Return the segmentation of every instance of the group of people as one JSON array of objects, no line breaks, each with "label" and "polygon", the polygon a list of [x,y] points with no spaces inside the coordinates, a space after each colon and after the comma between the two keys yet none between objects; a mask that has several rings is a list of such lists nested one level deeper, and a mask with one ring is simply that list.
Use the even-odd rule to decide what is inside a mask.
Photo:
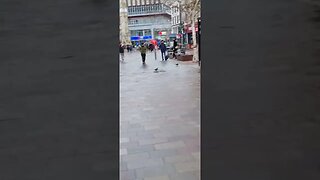
[{"label": "group of people", "polygon": [[[161,50],[162,61],[166,61],[168,59],[166,54],[167,50],[167,48],[165,44],[164,45],[164,41],[161,41],[160,45],[159,46],[160,52]],[[145,44],[142,44],[140,48],[139,46],[139,50],[141,54],[142,59],[142,63],[145,64],[146,56],[147,49],[148,49]],[[150,49],[150,45],[149,44],[149,48],[151,52],[153,51],[155,47],[154,48],[154,44]]]},{"label": "group of people", "polygon": [[127,52],[132,52],[133,48],[133,46],[132,45],[128,45],[126,46]]},{"label": "group of people", "polygon": [[[148,48],[152,53],[154,49],[156,49],[155,45],[151,44],[147,45],[146,43],[143,43],[138,49],[140,52],[142,60],[142,63],[145,64],[146,59],[146,55]],[[167,47],[164,42],[163,40],[162,40],[159,45],[159,48],[161,53],[162,61],[167,61],[168,57],[167,52]],[[124,61],[124,56],[125,46],[120,43],[119,47],[120,57],[121,55],[121,60]],[[173,50],[173,57],[176,58],[177,45],[177,41],[175,40],[174,39]],[[128,52],[132,51],[133,50],[128,50]]]},{"label": "group of people", "polygon": [[121,58],[122,61],[124,61],[124,51],[127,50],[127,52],[132,52],[133,50],[133,46],[131,45],[125,45],[121,43],[119,45],[119,51]]}]

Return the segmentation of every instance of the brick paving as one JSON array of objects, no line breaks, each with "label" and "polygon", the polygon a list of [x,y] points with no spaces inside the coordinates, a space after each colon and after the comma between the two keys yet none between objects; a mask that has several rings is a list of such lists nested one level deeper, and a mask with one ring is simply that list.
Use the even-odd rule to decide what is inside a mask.
[{"label": "brick paving", "polygon": [[[140,54],[136,52],[125,54],[125,62],[120,62],[120,166],[120,180],[196,180],[200,179],[200,77],[199,68],[196,63],[188,62],[180,62],[173,60],[165,62],[160,62],[160,53],[156,56],[159,58],[155,61],[154,53],[147,53],[146,66],[142,66]],[[157,73],[153,70],[158,67]]]}]

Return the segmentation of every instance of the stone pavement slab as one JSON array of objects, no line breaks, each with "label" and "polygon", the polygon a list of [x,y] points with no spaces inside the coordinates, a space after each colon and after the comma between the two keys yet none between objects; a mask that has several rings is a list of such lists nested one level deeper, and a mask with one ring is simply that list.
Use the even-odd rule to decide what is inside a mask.
[{"label": "stone pavement slab", "polygon": [[[163,62],[154,59],[154,54],[147,54],[146,66],[142,66],[139,52],[125,53],[125,62],[120,62],[120,148],[123,149],[120,157],[122,166],[120,169],[120,174],[124,173],[120,180],[125,180],[131,178],[149,180],[171,180],[188,179],[198,180],[200,172],[200,77],[199,68],[196,63],[188,62],[178,62],[174,60]],[[155,67],[159,69],[159,72],[154,72]]]}]

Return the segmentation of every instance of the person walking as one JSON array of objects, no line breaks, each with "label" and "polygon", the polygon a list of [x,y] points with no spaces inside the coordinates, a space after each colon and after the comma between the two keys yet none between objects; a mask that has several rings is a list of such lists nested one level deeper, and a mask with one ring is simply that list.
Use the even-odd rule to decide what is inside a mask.
[{"label": "person walking", "polygon": [[146,56],[147,48],[145,44],[142,44],[140,48],[139,49],[139,50],[141,54],[142,59],[142,63],[145,64]]},{"label": "person walking", "polygon": [[120,56],[122,61],[124,61],[124,47],[120,42],[119,46],[119,50]]},{"label": "person walking", "polygon": [[154,49],[154,46],[151,42],[149,45],[149,48],[152,53]]},{"label": "person walking", "polygon": [[162,60],[162,61],[166,60],[166,54],[167,48],[165,44],[164,45],[164,41],[161,41],[161,44],[159,46],[161,52]]}]

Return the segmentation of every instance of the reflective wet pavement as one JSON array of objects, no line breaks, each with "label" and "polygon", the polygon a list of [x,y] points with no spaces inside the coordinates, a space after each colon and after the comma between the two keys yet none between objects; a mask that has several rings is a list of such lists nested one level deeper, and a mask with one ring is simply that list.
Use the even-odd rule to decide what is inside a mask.
[{"label": "reflective wet pavement", "polygon": [[[157,54],[158,60],[154,60],[154,53],[147,53],[146,65],[142,65],[139,52],[125,53],[125,62],[120,62],[120,157],[121,161],[120,176],[121,180],[183,180],[195,180],[200,179],[200,113],[200,69],[196,63],[171,60],[164,62],[159,61],[160,53]],[[158,71],[153,70],[158,67]]]}]

